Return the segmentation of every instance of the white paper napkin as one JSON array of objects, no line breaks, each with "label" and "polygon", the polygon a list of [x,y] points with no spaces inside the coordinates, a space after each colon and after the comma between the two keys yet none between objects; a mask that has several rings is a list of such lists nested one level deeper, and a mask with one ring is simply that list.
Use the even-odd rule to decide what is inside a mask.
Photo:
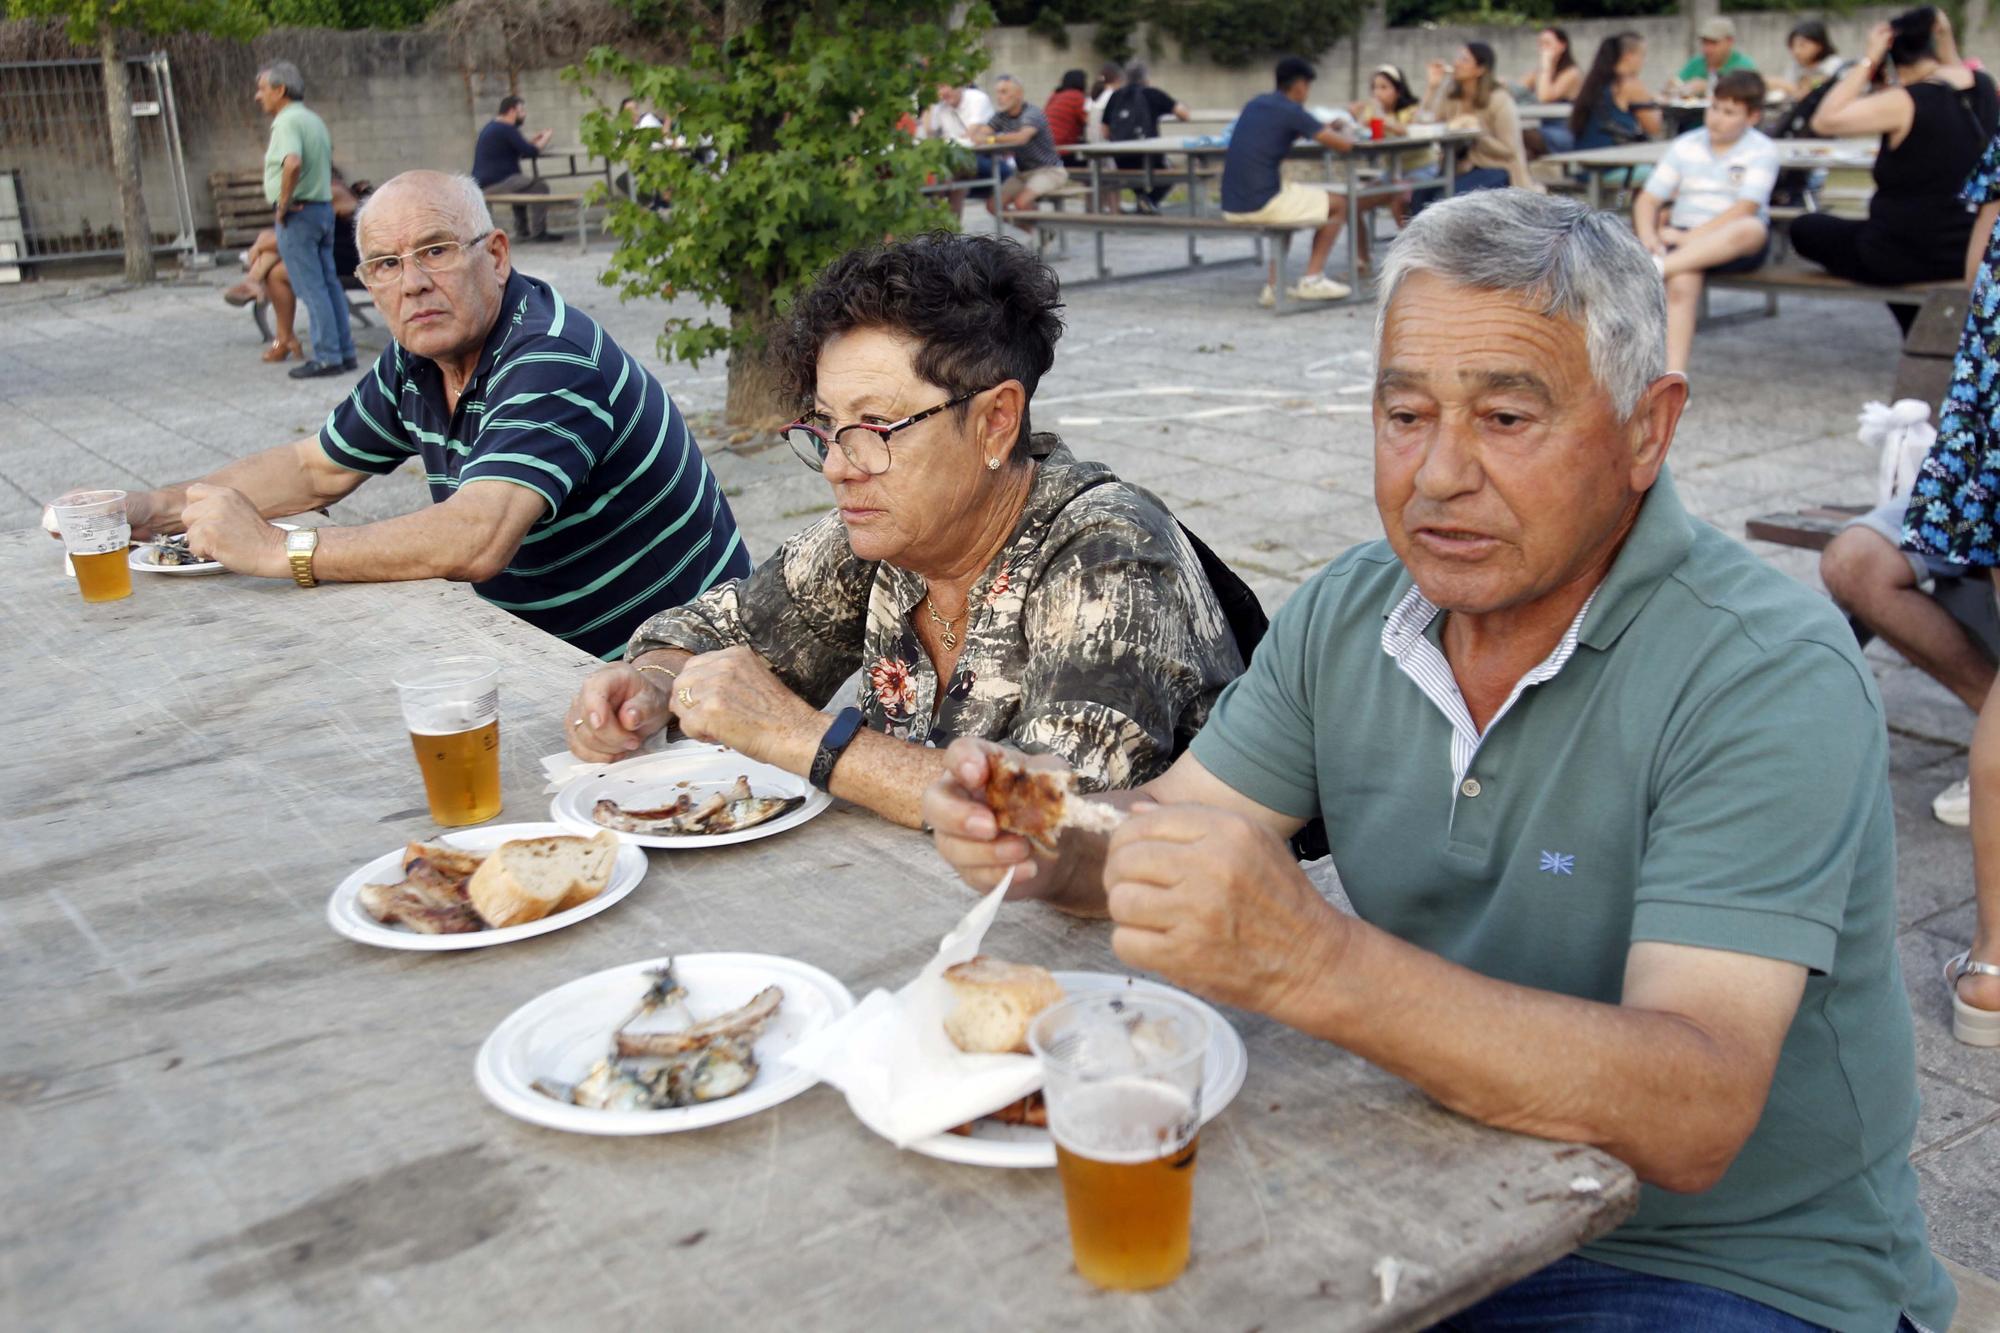
[{"label": "white paper napkin", "polygon": [[893,994],[877,988],[840,1021],[819,1031],[779,1056],[782,1061],[813,1073],[847,1094],[858,1114],[901,1148],[999,1109],[1042,1086],[1041,1068],[1033,1056],[1014,1054],[966,1054],[945,1035],[944,1018],[955,1001],[941,974],[946,968],[975,956],[1012,880],[1011,872],[943,938],[936,955],[913,980]]}]

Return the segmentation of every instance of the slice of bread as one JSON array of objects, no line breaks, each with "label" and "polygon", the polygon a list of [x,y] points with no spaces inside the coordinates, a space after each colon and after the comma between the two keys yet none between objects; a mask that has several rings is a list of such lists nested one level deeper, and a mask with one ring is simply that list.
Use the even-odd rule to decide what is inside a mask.
[{"label": "slice of bread", "polygon": [[485,859],[467,886],[472,905],[489,926],[497,928],[534,921],[595,898],[609,883],[618,845],[616,837],[608,831],[591,838],[562,836],[517,840],[504,843]]},{"label": "slice of bread", "polygon": [[942,975],[958,1001],[944,1023],[947,1034],[960,1049],[969,1053],[1028,1052],[1027,1035],[1030,1023],[1040,1012],[1064,998],[1064,992],[1051,973],[1044,968],[979,955],[946,969]]}]

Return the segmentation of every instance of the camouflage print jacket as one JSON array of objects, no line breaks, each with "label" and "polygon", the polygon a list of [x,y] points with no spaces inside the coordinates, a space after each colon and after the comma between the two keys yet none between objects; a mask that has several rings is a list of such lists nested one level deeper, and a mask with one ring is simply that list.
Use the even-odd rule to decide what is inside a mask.
[{"label": "camouflage print jacket", "polygon": [[1222,687],[1243,670],[1233,637],[1196,556],[1162,502],[1095,463],[1079,461],[1053,436],[1036,435],[1031,444],[1038,470],[1016,530],[971,590],[965,645],[951,681],[942,686],[909,621],[927,586],[916,573],[856,558],[835,512],[788,540],[748,577],[716,586],[689,604],[651,617],[629,642],[628,657],[665,646],[701,653],[745,642],[757,650],[789,688],[820,707],[859,670],[858,704],[869,728],[926,746],[970,735],[1063,757],[1089,789],[1128,788],[1162,773],[1198,731]]}]

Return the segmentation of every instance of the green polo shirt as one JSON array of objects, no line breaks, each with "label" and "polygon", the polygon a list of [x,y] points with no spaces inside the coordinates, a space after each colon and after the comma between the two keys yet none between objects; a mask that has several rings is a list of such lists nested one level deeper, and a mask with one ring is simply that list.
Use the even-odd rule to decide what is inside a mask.
[{"label": "green polo shirt", "polygon": [[288,155],[297,154],[301,161],[300,174],[293,193],[293,202],[331,202],[331,154],[330,135],[322,119],[300,102],[287,102],[273,120],[264,165],[264,189],[268,202],[276,204],[281,196],[283,162]]},{"label": "green polo shirt", "polygon": [[1704,56],[1698,52],[1682,67],[1677,77],[1683,83],[1697,79],[1708,80],[1738,70],[1755,70],[1754,62],[1739,49],[1733,48],[1717,71],[1711,76]]},{"label": "green polo shirt", "polygon": [[[1722,1181],[1696,1196],[1645,1187],[1635,1216],[1581,1253],[1604,1263],[1723,1288],[1834,1329],[1887,1333],[1902,1312],[1934,1330],[1949,1325],[1956,1292],[1929,1252],[1909,1152],[1918,1111],[1911,1018],[1895,952],[1895,863],[1884,716],[1871,674],[1832,605],[1686,512],[1664,471],[1581,621],[1573,654],[1478,736],[1462,777],[1453,771],[1453,724],[1385,649],[1385,627],[1413,584],[1386,541],[1351,549],[1287,600],[1245,674],[1224,691],[1191,751],[1206,768],[1247,797],[1298,819],[1323,814],[1340,878],[1361,919],[1495,979],[1616,1005],[1629,946],[1650,939],[1789,960],[1811,969],[1761,1120]],[[1443,614],[1421,631],[1439,645]]]}]

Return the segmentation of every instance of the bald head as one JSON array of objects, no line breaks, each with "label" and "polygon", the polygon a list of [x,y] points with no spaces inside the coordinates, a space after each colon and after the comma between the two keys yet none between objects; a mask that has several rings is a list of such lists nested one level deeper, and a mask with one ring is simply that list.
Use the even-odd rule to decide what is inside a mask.
[{"label": "bald head", "polygon": [[495,230],[489,208],[477,183],[470,176],[429,170],[411,170],[398,175],[376,188],[356,213],[356,238],[366,257],[370,219],[416,209],[462,240]]}]

